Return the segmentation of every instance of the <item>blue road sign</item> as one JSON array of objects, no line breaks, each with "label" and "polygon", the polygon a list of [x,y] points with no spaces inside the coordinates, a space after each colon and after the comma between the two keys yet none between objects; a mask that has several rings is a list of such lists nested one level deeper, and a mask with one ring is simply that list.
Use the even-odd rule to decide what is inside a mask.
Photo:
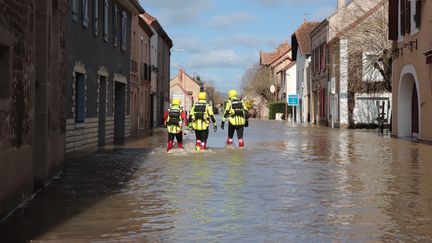
[{"label": "blue road sign", "polygon": [[293,106],[298,106],[299,104],[299,96],[297,95],[288,95],[288,105]]}]

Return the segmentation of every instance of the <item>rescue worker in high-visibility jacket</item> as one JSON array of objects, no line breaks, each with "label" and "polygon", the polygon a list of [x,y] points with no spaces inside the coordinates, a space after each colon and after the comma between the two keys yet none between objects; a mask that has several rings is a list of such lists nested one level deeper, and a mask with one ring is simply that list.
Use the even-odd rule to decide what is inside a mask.
[{"label": "rescue worker in high-visibility jacket", "polygon": [[172,99],[170,108],[164,113],[164,125],[168,131],[168,138],[167,153],[173,148],[174,141],[175,137],[177,141],[178,148],[183,148],[183,134],[182,129],[184,124],[187,127],[188,123],[185,112],[181,109],[180,104],[180,99],[176,98]]},{"label": "rescue worker in high-visibility jacket", "polygon": [[228,95],[229,99],[225,101],[225,105],[223,118],[221,124],[221,128],[224,129],[226,119],[228,118],[229,122],[228,127],[228,134],[227,145],[233,145],[233,140],[234,132],[237,131],[237,135],[240,148],[244,147],[244,139],[243,137],[244,127],[248,127],[248,120],[249,116],[248,113],[247,108],[243,101],[237,98],[237,90],[229,90]]},{"label": "rescue worker in high-visibility jacket", "polygon": [[207,104],[206,97],[206,92],[200,92],[198,96],[198,102],[193,105],[190,112],[189,118],[189,122],[195,131],[196,139],[196,149],[197,151],[206,149],[209,132],[210,121],[212,122],[214,131],[215,133],[217,130],[216,120],[214,115],[212,106],[209,104]]}]

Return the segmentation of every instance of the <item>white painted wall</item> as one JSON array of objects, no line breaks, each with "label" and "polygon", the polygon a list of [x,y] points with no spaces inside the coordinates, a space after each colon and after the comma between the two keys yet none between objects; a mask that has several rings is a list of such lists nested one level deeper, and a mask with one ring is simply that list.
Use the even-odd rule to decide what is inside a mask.
[{"label": "white painted wall", "polygon": [[348,123],[348,40],[346,39],[341,39],[340,42],[340,72],[339,95],[339,112],[340,124],[347,125]]},{"label": "white painted wall", "polygon": [[307,93],[308,95],[307,86],[307,82],[306,78],[307,76],[305,72],[306,68],[306,56],[302,55],[300,51],[298,51],[297,54],[296,60],[296,64],[297,82],[297,94],[299,94],[299,98],[302,100],[302,104],[297,111],[298,122],[302,122],[306,121],[307,117]]},{"label": "white painted wall", "polygon": [[355,97],[354,121],[357,125],[359,123],[368,124],[372,124],[377,123],[376,118],[378,118],[382,110],[377,106],[377,102],[381,106],[384,101],[384,112],[387,119],[388,124],[390,124],[392,94],[387,92],[385,93],[370,94],[364,93],[356,94]]}]

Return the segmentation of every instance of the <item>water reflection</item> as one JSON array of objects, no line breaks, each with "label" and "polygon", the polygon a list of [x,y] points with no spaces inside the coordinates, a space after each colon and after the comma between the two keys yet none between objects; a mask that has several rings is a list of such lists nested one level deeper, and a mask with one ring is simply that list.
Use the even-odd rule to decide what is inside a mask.
[{"label": "water reflection", "polygon": [[[432,185],[431,146],[384,137],[370,131],[356,130],[341,130],[302,126],[277,122],[254,121],[246,131],[246,149],[224,149],[225,131],[212,133],[209,142],[212,151],[205,153],[194,153],[192,149],[176,154],[166,154],[164,147],[166,138],[162,130],[145,139],[137,139],[124,146],[107,148],[94,155],[76,157],[68,161],[64,175],[44,192],[0,227],[0,240],[55,240],[59,239],[91,241],[95,240],[200,241],[256,242],[269,241],[304,241],[432,241]],[[193,135],[186,139],[187,147],[193,148]]]}]

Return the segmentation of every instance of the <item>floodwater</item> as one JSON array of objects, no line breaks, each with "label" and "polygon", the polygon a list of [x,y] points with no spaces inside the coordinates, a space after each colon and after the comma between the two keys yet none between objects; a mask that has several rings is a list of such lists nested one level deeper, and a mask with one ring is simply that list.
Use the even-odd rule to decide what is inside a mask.
[{"label": "floodwater", "polygon": [[343,130],[303,126],[274,121],[251,121],[250,127],[245,130],[246,149],[224,149],[226,131],[210,132],[209,144],[211,151],[197,153],[193,151],[193,134],[188,134],[186,151],[167,154],[165,150],[165,132],[157,129],[152,136],[133,140],[124,146],[108,147],[98,153],[87,155],[77,155],[67,160],[64,173],[27,205],[19,210],[0,227],[0,242],[33,240],[40,241],[72,240],[100,242],[113,241],[185,242],[291,242],[376,241],[395,242],[432,241],[432,146],[391,138],[369,130]]}]

